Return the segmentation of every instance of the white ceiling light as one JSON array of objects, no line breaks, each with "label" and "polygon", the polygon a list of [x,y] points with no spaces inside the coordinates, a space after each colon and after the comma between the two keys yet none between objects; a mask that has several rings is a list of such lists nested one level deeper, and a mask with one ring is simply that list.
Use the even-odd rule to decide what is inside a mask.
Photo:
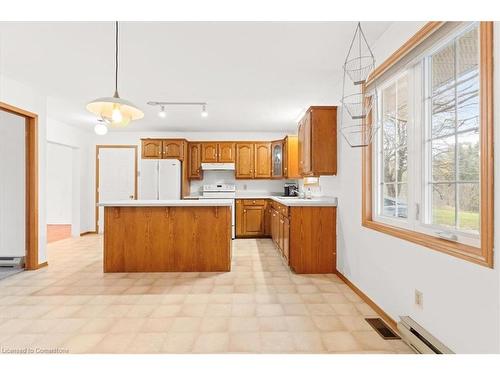
[{"label": "white ceiling light", "polygon": [[108,128],[104,122],[102,121],[100,121],[95,125],[94,130],[97,135],[103,135],[107,134],[108,130]]},{"label": "white ceiling light", "polygon": [[115,91],[113,97],[107,97],[99,98],[89,103],[86,108],[108,124],[114,127],[123,127],[128,125],[130,121],[140,119],[144,117],[144,113],[132,103],[121,98],[118,93],[118,22],[115,22]]},{"label": "white ceiling light", "polygon": [[161,108],[160,113],[159,111],[158,115],[160,118],[165,118],[167,114],[166,115],[165,106],[162,105]]},{"label": "white ceiling light", "polygon": [[206,104],[204,104],[202,108],[201,116],[203,117],[207,117],[208,115],[208,113],[206,109]]}]

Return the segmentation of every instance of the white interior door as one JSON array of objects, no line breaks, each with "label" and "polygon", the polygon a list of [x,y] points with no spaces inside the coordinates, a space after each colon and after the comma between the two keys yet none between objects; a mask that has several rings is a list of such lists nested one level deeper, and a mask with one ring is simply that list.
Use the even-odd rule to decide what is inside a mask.
[{"label": "white interior door", "polygon": [[[123,147],[119,148],[107,147],[100,147],[98,155],[99,171],[98,202],[135,199],[136,157],[136,148],[132,147]],[[98,213],[98,231],[102,234],[104,227],[104,209],[99,206]]]},{"label": "white interior door", "polygon": [[0,110],[0,257],[22,257],[26,255],[26,236],[25,207],[26,195],[25,174],[26,170],[25,151],[25,118]]}]

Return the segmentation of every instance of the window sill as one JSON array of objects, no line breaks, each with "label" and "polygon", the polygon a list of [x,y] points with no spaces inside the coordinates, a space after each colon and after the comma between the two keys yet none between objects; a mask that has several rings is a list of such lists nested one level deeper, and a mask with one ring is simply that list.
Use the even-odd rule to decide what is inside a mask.
[{"label": "window sill", "polygon": [[471,246],[442,239],[422,233],[409,230],[370,220],[363,220],[362,225],[365,227],[423,246],[440,252],[445,253],[470,262],[486,267],[493,268],[493,263],[491,258],[489,260],[481,248]]}]

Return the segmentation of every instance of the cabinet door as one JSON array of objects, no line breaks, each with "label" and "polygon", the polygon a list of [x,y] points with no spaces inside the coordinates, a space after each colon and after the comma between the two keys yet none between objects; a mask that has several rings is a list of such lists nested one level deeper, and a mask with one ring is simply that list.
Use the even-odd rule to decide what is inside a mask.
[{"label": "cabinet door", "polygon": [[231,142],[224,142],[218,144],[218,161],[222,163],[233,163],[235,160],[235,143]]},{"label": "cabinet door", "polygon": [[254,178],[271,178],[271,143],[255,143],[254,170],[255,168],[254,174]]},{"label": "cabinet door", "polygon": [[279,232],[278,234],[279,228],[279,216],[278,212],[274,209],[271,209],[271,231],[272,239],[276,246],[278,246],[278,238]]},{"label": "cabinet door", "polygon": [[244,235],[249,236],[260,236],[264,235],[264,206],[244,206],[243,211],[243,221]]},{"label": "cabinet door", "polygon": [[217,158],[217,143],[202,143],[202,151],[201,162],[206,163],[214,163],[218,161]]},{"label": "cabinet door", "polygon": [[183,141],[181,140],[163,140],[162,144],[163,146],[163,158],[183,159]]},{"label": "cabinet door", "polygon": [[251,143],[238,143],[236,146],[236,170],[235,177],[241,179],[252,179],[254,176],[253,165],[254,167],[254,145]]},{"label": "cabinet door", "polygon": [[146,139],[142,140],[142,152],[141,154],[143,159],[160,159],[162,156],[162,141],[160,140],[155,140]]},{"label": "cabinet door", "polygon": [[307,175],[311,174],[312,170],[311,149],[311,113],[307,112],[304,119],[303,126],[303,141],[302,154],[302,158],[303,164],[302,162],[303,175]]},{"label": "cabinet door", "polygon": [[301,174],[302,177],[304,168],[303,169],[304,157],[304,123],[302,119],[299,123],[298,130],[298,169],[300,176]]},{"label": "cabinet door", "polygon": [[265,210],[265,214],[264,221],[265,229],[264,234],[267,236],[272,236],[272,214],[270,205],[269,202],[266,206]]},{"label": "cabinet door", "polygon": [[284,241],[284,219],[283,215],[281,215],[279,216],[278,241],[278,246],[280,249],[281,255],[283,255]]},{"label": "cabinet door", "polygon": [[289,258],[290,238],[290,223],[288,218],[284,217],[283,232],[283,238],[282,243],[283,245],[282,252],[285,259],[288,264]]},{"label": "cabinet door", "polygon": [[283,147],[283,172],[284,178],[297,179],[302,177],[299,173],[299,165],[298,136],[286,136]]},{"label": "cabinet door", "polygon": [[283,176],[284,156],[285,155],[283,147],[283,141],[276,141],[272,143],[272,178],[282,178]]},{"label": "cabinet door", "polygon": [[189,143],[189,179],[202,179],[201,162],[201,143]]}]

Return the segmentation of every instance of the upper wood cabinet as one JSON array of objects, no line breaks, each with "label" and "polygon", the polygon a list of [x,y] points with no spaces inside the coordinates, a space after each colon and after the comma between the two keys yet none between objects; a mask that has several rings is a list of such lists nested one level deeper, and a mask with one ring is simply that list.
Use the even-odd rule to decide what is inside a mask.
[{"label": "upper wood cabinet", "polygon": [[189,174],[188,179],[202,179],[203,171],[202,173],[201,167],[202,143],[189,143],[188,147],[189,153],[188,151]]},{"label": "upper wood cabinet", "polygon": [[302,177],[299,172],[299,165],[298,136],[288,136],[284,138],[283,147],[283,177],[291,179],[297,179]]},{"label": "upper wood cabinet", "polygon": [[252,179],[271,178],[271,142],[255,142],[253,143],[236,143],[236,178],[241,179]]},{"label": "upper wood cabinet", "polygon": [[235,162],[235,143],[233,142],[222,142],[218,144],[218,162],[225,163],[231,163]]},{"label": "upper wood cabinet", "polygon": [[337,170],[337,107],[333,106],[311,106],[299,123],[298,128],[298,144],[299,166],[299,173],[303,176],[335,175]]},{"label": "upper wood cabinet", "polygon": [[254,176],[253,165],[254,167],[254,147],[253,143],[236,143],[236,169],[235,174],[236,178],[245,179],[252,179]]},{"label": "upper wood cabinet", "polygon": [[168,158],[181,159],[181,161],[184,157],[184,143],[185,141],[177,139],[167,139],[162,141],[163,153],[163,158]]},{"label": "upper wood cabinet", "polygon": [[165,159],[170,158],[182,160],[184,159],[184,149],[186,145],[186,141],[182,139],[142,139],[141,155],[143,159]]},{"label": "upper wood cabinet", "polygon": [[213,142],[202,142],[202,156],[201,161],[204,163],[231,163],[235,161],[235,142],[221,142],[217,143]]},{"label": "upper wood cabinet", "polygon": [[258,179],[263,178],[271,178],[271,143],[254,143],[254,178]]},{"label": "upper wood cabinet", "polygon": [[202,147],[201,160],[202,163],[214,163],[218,161],[218,144],[216,143],[202,143],[201,146]]},{"label": "upper wood cabinet", "polygon": [[158,159],[162,157],[162,140],[154,139],[143,139],[142,141],[141,154],[143,159]]},{"label": "upper wood cabinet", "polygon": [[271,143],[271,172],[273,178],[282,178],[284,175],[284,141],[275,141]]}]

